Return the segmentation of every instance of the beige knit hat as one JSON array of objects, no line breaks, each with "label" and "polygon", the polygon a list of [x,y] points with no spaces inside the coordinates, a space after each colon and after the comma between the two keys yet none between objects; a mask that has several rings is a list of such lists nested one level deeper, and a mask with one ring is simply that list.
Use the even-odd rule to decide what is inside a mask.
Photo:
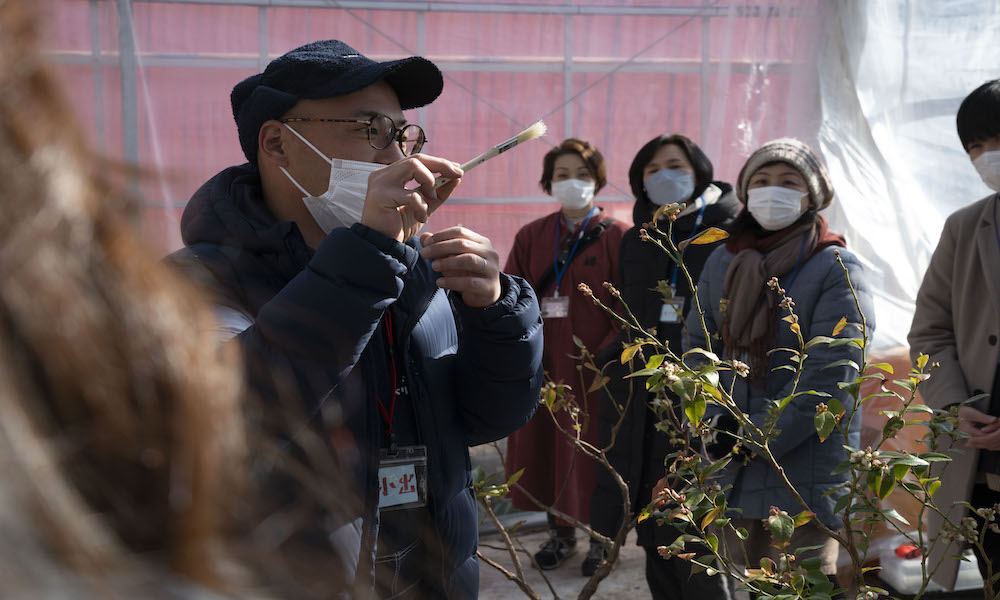
[{"label": "beige knit hat", "polygon": [[808,146],[799,140],[791,138],[782,138],[766,142],[748,158],[739,175],[737,194],[740,201],[746,204],[748,183],[752,175],[763,166],[775,162],[785,162],[796,168],[802,175],[808,187],[810,205],[818,211],[828,207],[834,197],[834,190],[826,169]]}]

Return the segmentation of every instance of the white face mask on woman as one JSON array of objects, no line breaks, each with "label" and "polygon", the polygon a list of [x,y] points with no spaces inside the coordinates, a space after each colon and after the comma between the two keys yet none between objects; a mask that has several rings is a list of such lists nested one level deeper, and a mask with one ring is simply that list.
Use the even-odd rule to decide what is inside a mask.
[{"label": "white face mask on woman", "polygon": [[1000,151],[989,151],[982,154],[972,162],[984,183],[994,191],[1000,192]]},{"label": "white face mask on woman", "polygon": [[312,196],[292,177],[284,167],[278,167],[304,195],[303,202],[318,225],[326,234],[338,227],[349,227],[361,220],[366,193],[369,174],[386,166],[381,164],[330,158],[325,155],[304,137],[285,123],[287,128],[322,158],[331,165],[328,189],[320,196]]},{"label": "white face mask on woman", "polygon": [[552,195],[559,201],[563,208],[570,210],[577,210],[587,207],[592,201],[595,194],[595,183],[577,179],[570,179],[551,183],[551,187]]},{"label": "white face mask on woman", "polygon": [[694,179],[692,175],[679,171],[668,169],[660,169],[645,179],[644,186],[647,195],[654,204],[661,206],[677,203],[686,203],[694,192]]},{"label": "white face mask on woman", "polygon": [[754,218],[766,231],[778,231],[792,224],[803,214],[802,198],[808,195],[796,190],[778,186],[768,186],[766,187],[752,188],[747,191],[748,198],[747,209]]}]

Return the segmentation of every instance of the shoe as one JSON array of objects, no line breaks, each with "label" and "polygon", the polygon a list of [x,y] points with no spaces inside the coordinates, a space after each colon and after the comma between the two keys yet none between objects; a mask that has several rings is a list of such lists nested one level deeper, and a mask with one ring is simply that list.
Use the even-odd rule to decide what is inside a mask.
[{"label": "shoe", "polygon": [[573,538],[559,538],[554,530],[549,531],[550,539],[544,543],[539,551],[534,554],[534,558],[539,567],[544,570],[551,570],[556,568],[576,552],[576,540]]},{"label": "shoe", "polygon": [[592,577],[600,565],[607,557],[607,552],[603,544],[592,540],[587,554],[581,565],[581,572],[584,577]]}]

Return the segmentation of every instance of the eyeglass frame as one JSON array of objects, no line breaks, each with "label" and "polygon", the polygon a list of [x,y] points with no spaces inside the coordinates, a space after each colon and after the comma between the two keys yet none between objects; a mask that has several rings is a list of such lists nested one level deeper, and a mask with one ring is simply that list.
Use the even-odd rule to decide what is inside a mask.
[{"label": "eyeglass frame", "polygon": [[[367,125],[366,134],[370,146],[376,150],[381,150],[386,148],[394,142],[403,150],[401,137],[402,133],[406,128],[415,127],[419,130],[423,140],[413,153],[409,154],[404,153],[404,157],[419,153],[428,142],[426,134],[421,126],[415,123],[409,123],[401,128],[397,126],[392,118],[386,115],[378,114],[368,120],[355,119],[314,118],[310,117],[293,117],[278,119],[280,123],[299,122],[318,122],[351,123],[363,124]],[[389,120],[392,128],[396,132],[390,135],[389,140],[383,147],[377,147],[371,138],[371,126],[376,118],[384,118]]]}]

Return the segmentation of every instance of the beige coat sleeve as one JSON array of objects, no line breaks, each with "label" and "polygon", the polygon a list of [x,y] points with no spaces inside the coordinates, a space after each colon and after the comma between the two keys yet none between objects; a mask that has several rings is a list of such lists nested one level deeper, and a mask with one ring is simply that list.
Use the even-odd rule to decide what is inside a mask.
[{"label": "beige coat sleeve", "polygon": [[933,369],[930,377],[920,388],[926,404],[935,408],[943,408],[951,404],[962,402],[970,397],[965,376],[959,363],[954,324],[952,279],[955,269],[956,253],[956,233],[958,228],[956,220],[953,215],[946,222],[917,295],[915,312],[908,337],[911,358],[914,362],[919,354],[927,354],[930,358],[928,364],[939,363],[938,367]]}]

